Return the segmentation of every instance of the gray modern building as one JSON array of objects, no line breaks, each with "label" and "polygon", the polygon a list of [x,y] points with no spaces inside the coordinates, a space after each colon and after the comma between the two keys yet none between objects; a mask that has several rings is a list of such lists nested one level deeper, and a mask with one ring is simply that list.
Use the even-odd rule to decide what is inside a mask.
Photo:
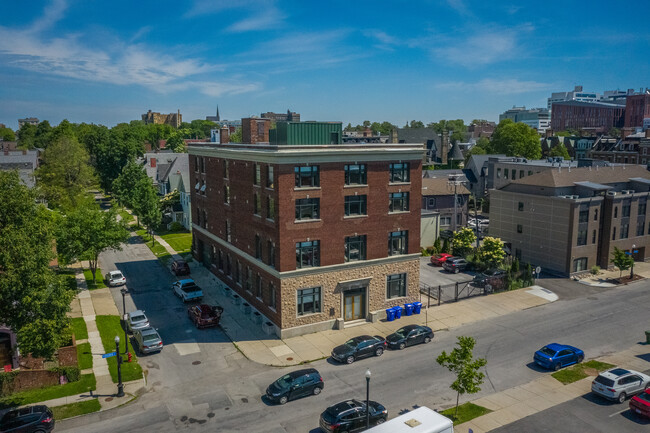
[{"label": "gray modern building", "polygon": [[550,126],[550,113],[548,109],[544,108],[535,108],[527,109],[525,107],[514,107],[506,111],[499,116],[499,120],[500,122],[505,119],[510,119],[517,123],[523,123],[537,130],[542,135]]}]

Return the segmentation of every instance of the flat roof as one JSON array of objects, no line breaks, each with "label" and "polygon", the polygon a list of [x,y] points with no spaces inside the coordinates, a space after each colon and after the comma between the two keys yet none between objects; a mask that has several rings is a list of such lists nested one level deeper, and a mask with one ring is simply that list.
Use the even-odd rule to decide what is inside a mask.
[{"label": "flat roof", "polygon": [[589,181],[580,181],[578,182],[573,182],[577,185],[585,187],[591,189],[598,190],[609,189],[613,188],[613,187],[593,182]]}]

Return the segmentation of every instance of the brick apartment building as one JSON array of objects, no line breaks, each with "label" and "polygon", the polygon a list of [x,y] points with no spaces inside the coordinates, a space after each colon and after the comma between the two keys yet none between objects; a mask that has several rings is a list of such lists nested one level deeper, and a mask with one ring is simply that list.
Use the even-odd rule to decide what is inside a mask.
[{"label": "brick apartment building", "polygon": [[635,128],[642,127],[646,130],[650,125],[650,92],[647,88],[644,93],[627,96],[626,100],[625,119],[625,127],[631,130]]},{"label": "brick apartment building", "polygon": [[341,144],[342,124],[328,122],[278,123],[282,128],[270,130],[270,119],[242,118],[242,144],[228,142],[227,129],[222,129],[221,142],[190,146],[190,177],[192,181],[193,254],[225,284],[271,322],[276,334],[282,338],[333,328],[340,329],[354,320],[378,320],[386,308],[415,300],[419,290],[419,242],[422,146],[418,144]]},{"label": "brick apartment building", "polygon": [[615,246],[624,251],[637,251],[634,255],[635,260],[642,261],[647,258],[646,249],[650,244],[650,219],[647,215],[647,204],[650,193],[650,172],[643,166],[637,165],[621,166],[570,168],[558,167],[515,180],[490,193],[490,235],[497,237],[510,244],[514,255],[522,261],[558,274],[569,275],[588,271],[594,264],[604,268],[612,267],[612,255]]},{"label": "brick apartment building", "polygon": [[597,132],[608,132],[612,127],[621,128],[624,126],[625,114],[625,105],[623,101],[609,102],[597,102],[566,101],[552,103],[551,120],[551,129],[556,132],[570,129]]}]

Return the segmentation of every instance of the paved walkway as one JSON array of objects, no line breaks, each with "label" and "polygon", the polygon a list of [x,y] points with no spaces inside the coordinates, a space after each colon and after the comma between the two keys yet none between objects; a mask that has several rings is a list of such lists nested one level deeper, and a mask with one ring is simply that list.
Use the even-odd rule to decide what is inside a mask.
[{"label": "paved walkway", "polygon": [[[594,376],[590,376],[568,385],[564,385],[549,374],[527,384],[516,387],[472,401],[471,402],[494,411],[486,415],[474,419],[466,423],[454,427],[455,433],[468,433],[470,429],[475,433],[484,433],[511,423],[554,406],[561,404],[591,392],[591,386]],[[638,344],[622,352],[600,358],[596,360],[639,371],[650,369],[650,358],[646,356],[650,351],[650,345]]]},{"label": "paved walkway", "polygon": [[[578,282],[592,286],[605,287],[614,287],[617,285],[612,281],[618,279],[621,274],[621,272],[616,268],[609,270],[601,270],[598,275],[588,274],[578,279]],[[634,269],[634,274],[646,278],[650,278],[650,262],[635,262]],[[631,275],[629,269],[622,272],[623,277]]]}]

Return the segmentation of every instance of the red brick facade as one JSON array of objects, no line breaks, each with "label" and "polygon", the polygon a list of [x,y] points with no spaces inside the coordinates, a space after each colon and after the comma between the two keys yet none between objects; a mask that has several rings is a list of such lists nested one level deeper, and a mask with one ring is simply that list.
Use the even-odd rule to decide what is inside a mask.
[{"label": "red brick facade", "polygon": [[633,128],[642,127],[645,118],[650,118],[650,94],[645,94],[635,95],[631,95],[626,98],[625,121],[625,127]]}]

